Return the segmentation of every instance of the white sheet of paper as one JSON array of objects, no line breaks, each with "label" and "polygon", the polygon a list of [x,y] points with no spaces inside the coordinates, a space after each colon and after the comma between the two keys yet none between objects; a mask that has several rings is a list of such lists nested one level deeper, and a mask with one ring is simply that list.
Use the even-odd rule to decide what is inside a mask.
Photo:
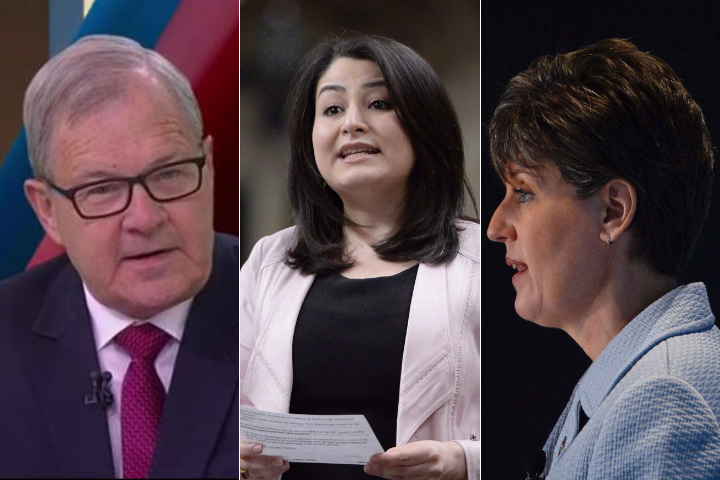
[{"label": "white sheet of paper", "polygon": [[263,445],[263,455],[278,456],[291,462],[347,464],[365,465],[373,454],[385,452],[364,415],[311,415],[274,413],[245,407],[240,407],[240,437],[246,442],[254,442]]}]

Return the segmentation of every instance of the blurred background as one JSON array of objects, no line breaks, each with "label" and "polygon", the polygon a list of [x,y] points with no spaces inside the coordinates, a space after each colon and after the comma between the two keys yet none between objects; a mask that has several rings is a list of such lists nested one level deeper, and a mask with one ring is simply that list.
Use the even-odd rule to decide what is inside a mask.
[{"label": "blurred background", "polygon": [[459,116],[465,142],[466,170],[477,198],[479,191],[479,170],[480,147],[479,101],[480,95],[479,0],[373,0],[358,2],[339,0],[241,0],[240,17],[240,118],[241,156],[240,177],[240,228],[241,262],[245,261],[253,246],[260,238],[292,225],[291,211],[287,194],[287,179],[286,168],[289,152],[283,109],[289,83],[301,56],[326,36],[352,32],[381,35],[393,38],[413,48],[432,66],[448,90]]},{"label": "blurred background", "polygon": [[[504,189],[492,169],[486,144],[486,125],[492,115],[502,91],[513,76],[528,68],[532,60],[542,55],[568,52],[605,38],[618,37],[629,39],[640,48],[662,58],[672,67],[701,108],[716,147],[720,141],[720,31],[718,27],[720,5],[713,1],[674,2],[580,1],[558,0],[550,2],[482,0],[482,91],[481,114],[483,125],[481,224],[486,231],[491,215],[504,196]],[[518,317],[514,310],[515,291],[511,282],[512,270],[504,263],[505,247],[484,237],[482,247],[482,468],[483,478],[524,478],[524,458],[529,448],[541,449],[569,398],[576,383],[590,364],[589,359],[565,332],[539,327]],[[717,239],[720,234],[720,192],[717,185],[718,170],[716,166],[715,192],[709,215],[689,266],[679,280],[681,284],[702,281],[707,285],[710,302],[716,314],[720,308],[720,277],[716,273],[720,259]]]},{"label": "blurred background", "polygon": [[12,1],[0,2],[0,56],[3,60],[3,68],[0,77],[0,152],[0,159],[8,152],[22,124],[22,100],[25,88],[37,69],[48,57],[50,47],[48,22],[49,10],[47,0],[27,0],[22,2]]}]

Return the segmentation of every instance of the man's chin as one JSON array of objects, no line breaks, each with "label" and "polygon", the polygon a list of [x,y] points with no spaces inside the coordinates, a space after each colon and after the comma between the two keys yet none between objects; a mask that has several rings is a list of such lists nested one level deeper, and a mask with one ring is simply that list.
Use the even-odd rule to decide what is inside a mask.
[{"label": "man's chin", "polygon": [[111,300],[117,306],[113,308],[133,318],[144,319],[154,316],[194,296],[200,288],[193,288],[189,284],[179,285],[171,282],[153,281],[145,281],[133,285],[123,294]]},{"label": "man's chin", "polygon": [[152,317],[180,303],[187,299],[182,297],[169,299],[129,299],[119,303],[116,309],[122,313],[132,318],[144,320]]}]

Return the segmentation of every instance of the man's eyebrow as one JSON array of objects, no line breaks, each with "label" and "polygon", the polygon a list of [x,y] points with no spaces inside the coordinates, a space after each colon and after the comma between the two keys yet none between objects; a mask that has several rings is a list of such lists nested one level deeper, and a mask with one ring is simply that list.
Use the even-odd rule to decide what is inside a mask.
[{"label": "man's eyebrow", "polygon": [[75,181],[78,184],[82,184],[102,180],[110,180],[121,177],[117,172],[107,169],[98,169],[96,170],[91,170],[81,173]]},{"label": "man's eyebrow", "polygon": [[[96,169],[90,169],[80,174],[78,181],[82,181],[83,183],[92,182],[98,180],[112,180],[122,178],[127,178],[127,175],[120,175],[115,171],[106,167],[101,167]],[[175,153],[169,153],[158,157],[149,162],[145,169],[141,173],[150,171],[163,166],[165,164],[169,164],[177,161],[194,159],[202,155],[201,154],[195,155],[180,154],[179,151]]]}]

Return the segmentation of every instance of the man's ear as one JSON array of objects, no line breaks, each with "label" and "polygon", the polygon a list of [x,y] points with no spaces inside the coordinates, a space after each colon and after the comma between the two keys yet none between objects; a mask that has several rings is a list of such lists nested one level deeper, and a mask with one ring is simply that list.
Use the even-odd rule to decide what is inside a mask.
[{"label": "man's ear", "polygon": [[214,166],[213,160],[214,160],[213,154],[214,144],[213,139],[211,135],[207,135],[203,140],[203,145],[204,151],[206,158],[206,164],[208,167],[208,171],[212,173]]},{"label": "man's ear", "polygon": [[604,206],[602,224],[602,228],[599,234],[600,238],[603,242],[609,241],[611,243],[619,239],[628,228],[633,220],[637,205],[637,196],[635,188],[628,181],[618,178],[610,181],[600,190],[599,195],[601,201]]},{"label": "man's ear", "polygon": [[38,219],[48,236],[57,244],[63,245],[57,226],[57,222],[54,207],[49,196],[48,188],[46,184],[36,179],[27,179],[24,184],[24,192],[27,200],[33,209]]}]

